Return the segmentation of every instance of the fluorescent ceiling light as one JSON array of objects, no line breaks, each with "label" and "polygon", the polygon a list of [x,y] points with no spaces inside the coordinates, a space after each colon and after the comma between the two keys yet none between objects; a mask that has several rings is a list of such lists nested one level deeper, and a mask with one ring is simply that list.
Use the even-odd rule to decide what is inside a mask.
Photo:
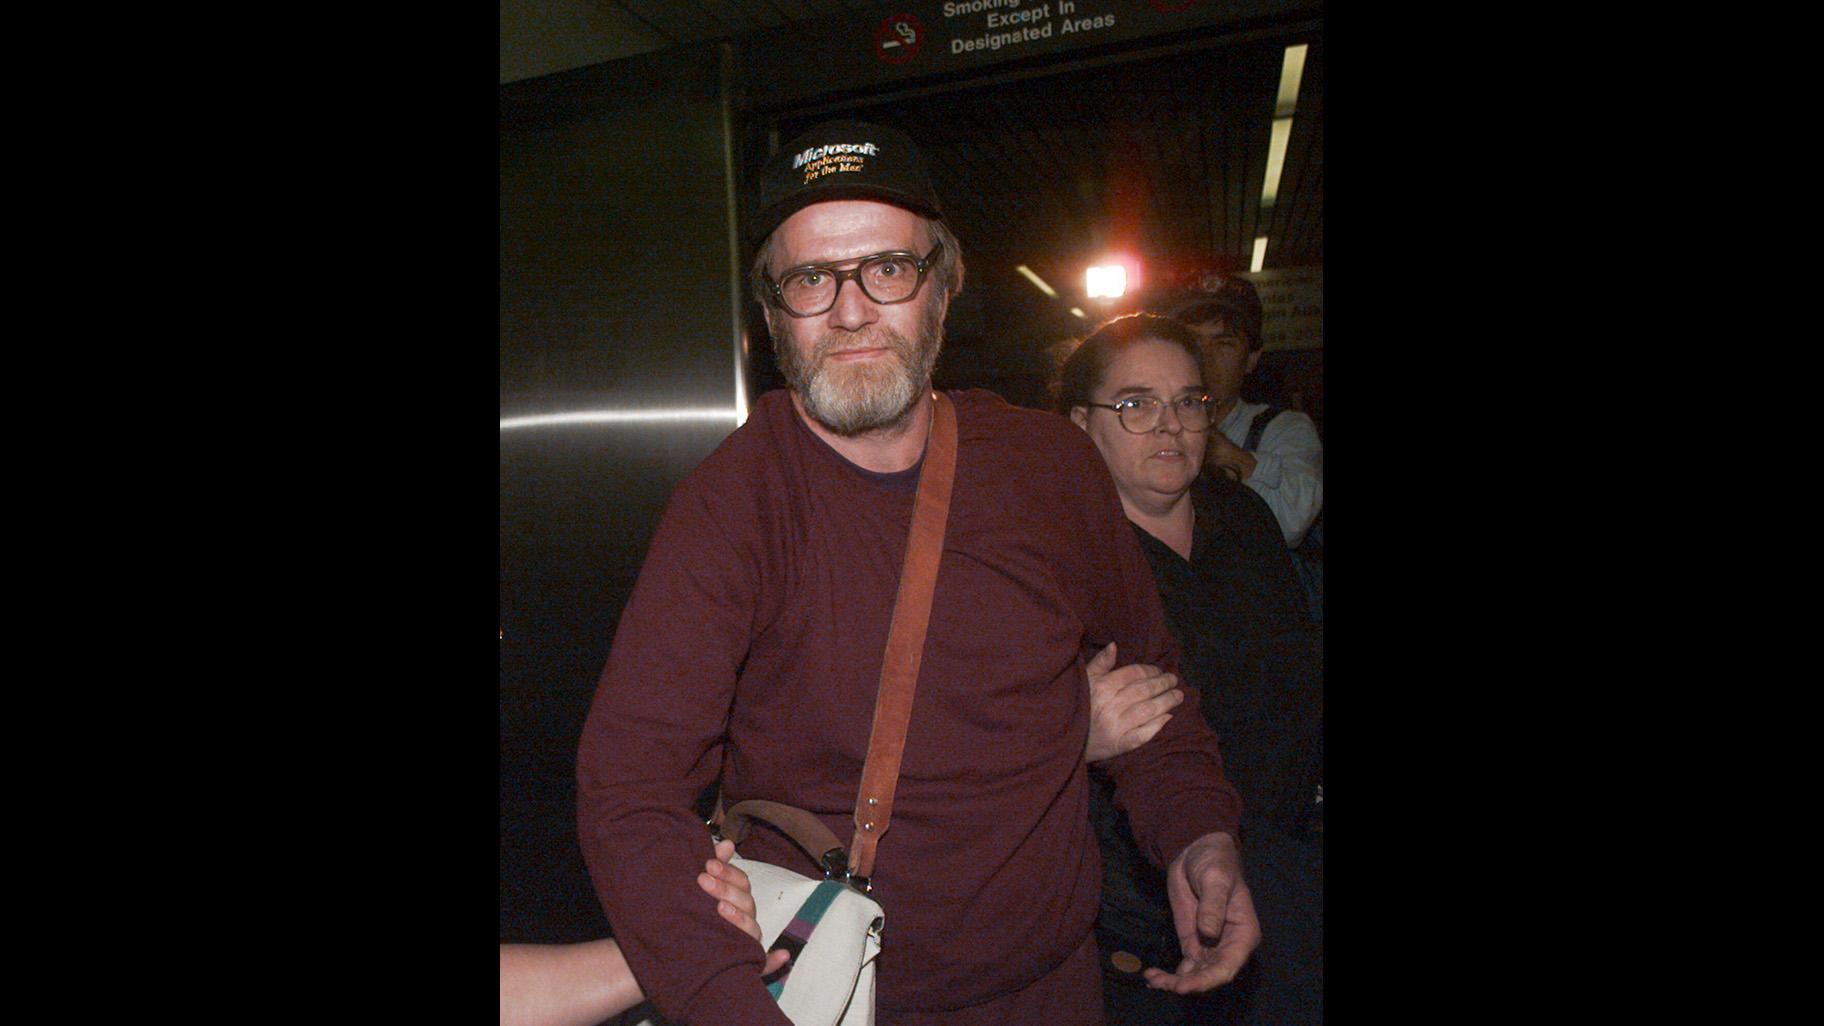
[{"label": "fluorescent ceiling light", "polygon": [[1254,242],[1250,273],[1262,271],[1269,238],[1263,235],[1256,238]]},{"label": "fluorescent ceiling light", "polygon": [[1057,298],[1057,292],[1025,265],[1017,265],[1016,270],[1030,281],[1043,293],[1048,297]]},{"label": "fluorescent ceiling light", "polygon": [[1126,268],[1119,264],[1089,267],[1086,274],[1086,293],[1089,298],[1118,298],[1126,292]]},{"label": "fluorescent ceiling light", "polygon": [[1308,44],[1286,47],[1282,61],[1282,69],[1270,137],[1269,150],[1260,204],[1263,209],[1274,207],[1278,188],[1282,175]]},{"label": "fluorescent ceiling light", "polygon": [[1292,124],[1292,117],[1275,118],[1272,124],[1268,157],[1260,205],[1264,208],[1272,207],[1276,203],[1277,190],[1282,173]]},{"label": "fluorescent ceiling light", "polygon": [[1309,44],[1300,44],[1286,48],[1282,63],[1282,69],[1276,103],[1275,117],[1290,117],[1294,111],[1302,79],[1302,73]]},{"label": "fluorescent ceiling light", "polygon": [[1082,319],[1087,319],[1087,314],[1079,308],[1075,307],[1071,307],[1070,312],[1078,317]]}]

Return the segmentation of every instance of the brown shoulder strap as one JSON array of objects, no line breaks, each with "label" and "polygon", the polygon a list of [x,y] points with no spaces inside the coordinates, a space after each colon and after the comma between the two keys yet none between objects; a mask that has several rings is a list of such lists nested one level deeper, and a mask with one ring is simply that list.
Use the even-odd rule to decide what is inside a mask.
[{"label": "brown shoulder strap", "polygon": [[952,402],[934,390],[931,427],[915,500],[909,539],[882,668],[867,760],[864,766],[855,815],[856,830],[850,850],[850,873],[863,878],[871,875],[877,843],[888,827],[922,655],[944,538],[956,458],[956,418]]}]

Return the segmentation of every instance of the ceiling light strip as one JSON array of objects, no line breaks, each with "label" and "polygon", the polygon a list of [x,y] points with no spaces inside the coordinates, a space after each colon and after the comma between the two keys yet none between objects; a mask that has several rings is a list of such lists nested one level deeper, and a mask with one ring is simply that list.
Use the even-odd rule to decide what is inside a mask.
[{"label": "ceiling light strip", "polygon": [[1283,171],[1292,123],[1292,117],[1275,118],[1272,124],[1266,170],[1261,199],[1261,208],[1270,208],[1276,203],[1278,185]]},{"label": "ceiling light strip", "polygon": [[[1260,215],[1270,221],[1272,209],[1276,206],[1278,189],[1283,172],[1305,62],[1308,52],[1308,44],[1299,44],[1285,48],[1273,120],[1271,124],[1268,154],[1259,207]],[[1255,238],[1250,270],[1257,273],[1263,269],[1268,242],[1267,235]]]},{"label": "ceiling light strip", "polygon": [[1294,111],[1302,80],[1302,75],[1309,44],[1299,44],[1286,48],[1282,62],[1282,69],[1276,102],[1275,117],[1290,117]]},{"label": "ceiling light strip", "polygon": [[1038,276],[1025,265],[1017,265],[1016,270],[1026,278],[1048,297],[1057,298],[1057,293],[1051,286]]}]

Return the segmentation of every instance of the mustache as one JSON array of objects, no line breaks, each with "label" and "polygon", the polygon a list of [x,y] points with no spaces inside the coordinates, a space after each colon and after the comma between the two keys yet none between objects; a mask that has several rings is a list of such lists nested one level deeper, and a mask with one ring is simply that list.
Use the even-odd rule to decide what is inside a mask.
[{"label": "mustache", "polygon": [[815,343],[811,355],[812,361],[818,361],[832,354],[857,349],[886,348],[904,357],[915,349],[910,339],[893,328],[876,325],[862,332],[830,332],[819,337]]}]

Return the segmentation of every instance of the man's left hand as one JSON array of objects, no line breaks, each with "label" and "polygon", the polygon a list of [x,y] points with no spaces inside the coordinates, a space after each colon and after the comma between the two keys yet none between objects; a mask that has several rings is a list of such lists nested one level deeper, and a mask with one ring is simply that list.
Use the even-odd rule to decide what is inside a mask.
[{"label": "man's left hand", "polygon": [[1183,957],[1175,973],[1148,967],[1144,974],[1150,987],[1182,994],[1205,992],[1232,981],[1260,942],[1260,927],[1249,890],[1242,877],[1241,861],[1234,838],[1226,833],[1210,833],[1189,844],[1173,861],[1167,870],[1167,890]]}]

